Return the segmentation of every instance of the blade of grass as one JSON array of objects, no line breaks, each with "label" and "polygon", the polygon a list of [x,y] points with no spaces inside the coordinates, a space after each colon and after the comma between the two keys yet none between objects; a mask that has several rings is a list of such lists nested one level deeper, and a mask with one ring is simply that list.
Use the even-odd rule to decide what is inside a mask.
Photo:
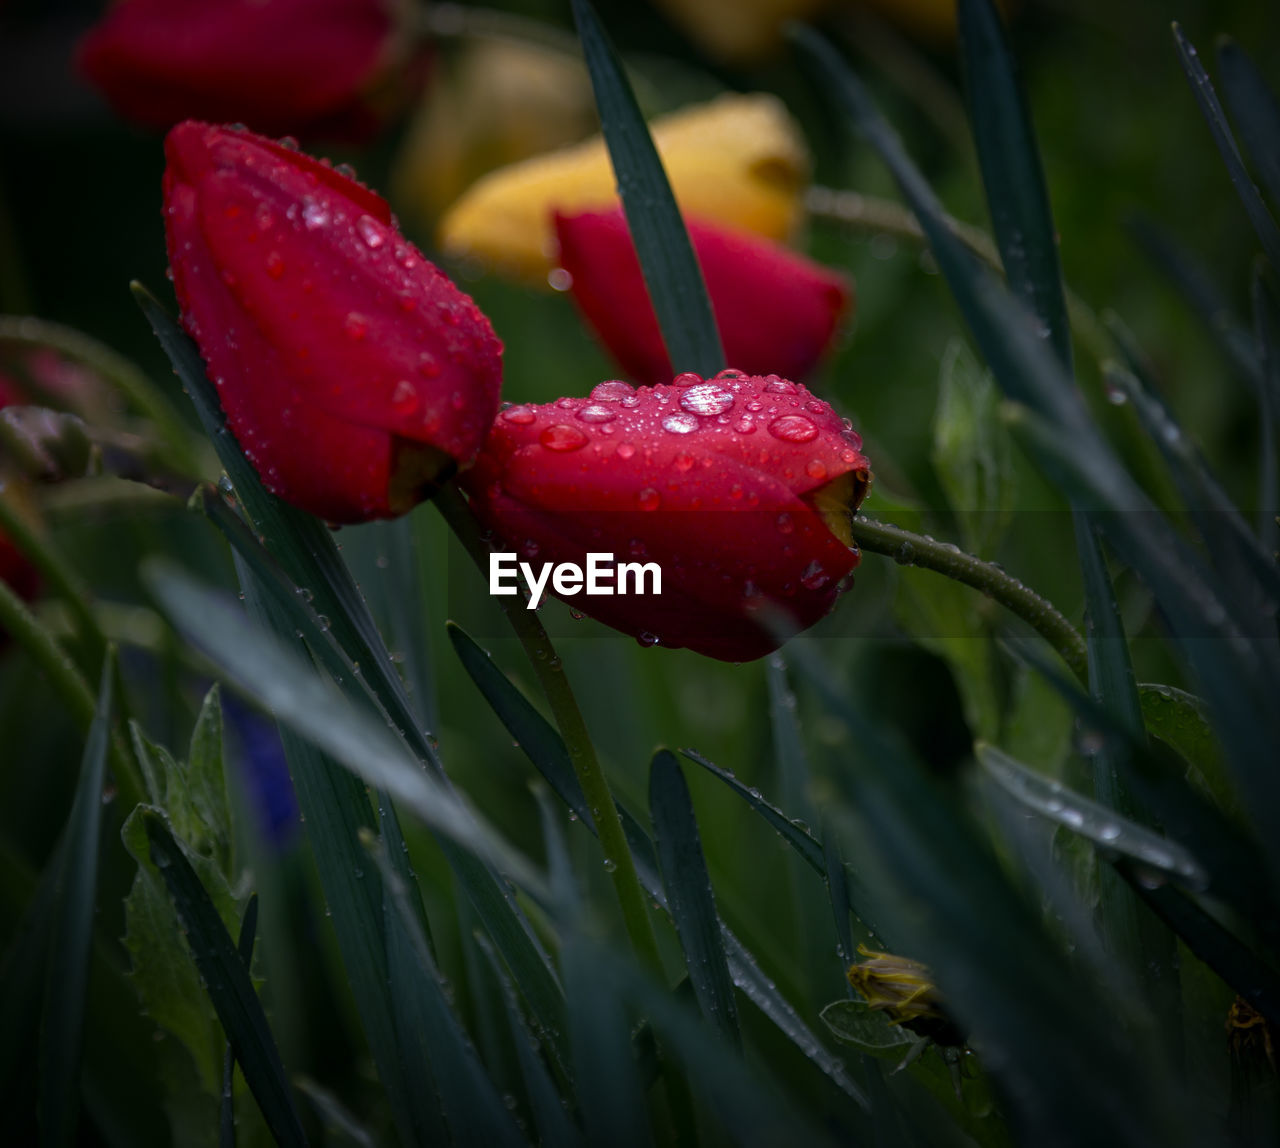
[{"label": "blade of grass", "polygon": [[375,861],[388,894],[389,933],[398,945],[404,945],[417,966],[416,989],[412,1000],[398,1003],[405,1008],[405,1020],[420,1019],[426,1026],[418,1034],[439,1086],[439,1096],[454,1142],[476,1148],[503,1146],[514,1148],[525,1143],[448,1001],[446,989],[433,960],[416,911],[409,901],[409,890],[390,862],[385,844],[380,844],[368,829],[362,836],[364,846]]},{"label": "blade of grass", "polygon": [[1264,383],[1260,389],[1260,454],[1258,508],[1258,537],[1264,553],[1274,555],[1280,546],[1280,524],[1276,521],[1280,511],[1280,463],[1277,459],[1276,430],[1280,414],[1280,319],[1273,295],[1265,282],[1263,266],[1256,265],[1251,287],[1255,335]]},{"label": "blade of grass", "polygon": [[268,1024],[244,962],[203,886],[158,812],[145,810],[142,815],[153,861],[163,877],[184,928],[191,952],[244,1076],[278,1145],[304,1145],[307,1141],[295,1109],[288,1081]]},{"label": "blade of grass", "polygon": [[588,0],[572,0],[572,8],[591,78],[602,127],[633,241],[675,374],[688,369],[708,377],[726,366],[714,316],[701,272],[660,159],[616,51]]},{"label": "blade of grass", "polygon": [[[234,1081],[235,1055],[229,1039],[224,1049],[223,1066],[223,1081],[219,1107],[220,1127],[220,1148],[235,1148]],[[256,933],[258,910],[258,898],[256,892],[250,896],[242,921],[237,947],[237,951],[246,971],[252,980],[252,960]]]},{"label": "blade of grass", "polygon": [[1175,20],[1172,30],[1183,68],[1234,186],[1272,267],[1280,267],[1280,232],[1247,171],[1211,81],[1194,46],[1186,39],[1179,24]]},{"label": "blade of grass", "polygon": [[718,1029],[727,1042],[737,1049],[741,1047],[734,991],[725,953],[711,884],[688,788],[674,755],[663,749],[653,757],[650,772],[650,807],[664,887],[696,999],[707,1021]]},{"label": "blade of grass", "polygon": [[1223,38],[1216,47],[1223,90],[1246,151],[1271,199],[1273,206],[1280,209],[1280,103],[1249,55],[1231,38]]},{"label": "blade of grass", "polygon": [[1181,845],[1117,814],[1113,808],[1074,792],[1055,780],[1040,775],[991,745],[981,743],[975,747],[978,760],[997,783],[1022,805],[1086,838],[1102,849],[1132,858],[1178,882],[1201,890],[1207,882],[1207,874],[1192,854]]},{"label": "blade of grass", "polygon": [[58,853],[59,867],[50,927],[39,1051],[39,1078],[37,1108],[43,1143],[56,1146],[73,1143],[79,1111],[81,1065],[89,965],[97,885],[103,790],[112,717],[115,649],[109,648],[104,660],[97,703],[82,759],[74,800]]}]

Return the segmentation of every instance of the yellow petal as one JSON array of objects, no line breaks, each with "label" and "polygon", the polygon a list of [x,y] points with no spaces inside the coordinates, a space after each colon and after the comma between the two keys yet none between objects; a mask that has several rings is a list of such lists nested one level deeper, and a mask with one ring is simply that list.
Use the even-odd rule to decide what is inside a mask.
[{"label": "yellow petal", "polygon": [[805,20],[817,14],[830,0],[657,0],[658,6],[714,58],[733,63],[753,62],[767,55],[781,45],[781,28],[788,20]]},{"label": "yellow petal", "polygon": [[[780,241],[787,240],[798,226],[802,210],[800,194],[809,176],[809,156],[798,127],[775,96],[759,95],[726,95],[654,121],[651,128],[681,210]],[[444,217],[439,230],[440,247],[449,255],[475,257],[489,268],[543,286],[556,257],[552,212],[604,209],[617,202],[615,179],[602,138],[597,136],[579,145],[494,171],[471,187]]]}]

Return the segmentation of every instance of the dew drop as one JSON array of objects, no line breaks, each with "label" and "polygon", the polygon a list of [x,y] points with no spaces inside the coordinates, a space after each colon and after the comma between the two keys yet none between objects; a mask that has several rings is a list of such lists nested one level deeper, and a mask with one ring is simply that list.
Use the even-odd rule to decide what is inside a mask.
[{"label": "dew drop", "polygon": [[685,472],[692,468],[695,460],[692,456],[684,452],[679,452],[674,459],[674,466],[678,471]]},{"label": "dew drop", "polygon": [[784,512],[779,514],[776,520],[776,524],[779,531],[784,534],[791,534],[794,530],[794,523],[789,513]]},{"label": "dew drop", "polygon": [[612,859],[606,859],[603,864],[605,871],[611,873],[615,872],[617,868],[617,862]]},{"label": "dew drop", "polygon": [[384,245],[387,237],[384,228],[368,215],[361,215],[357,220],[354,227],[368,248],[376,250]]},{"label": "dew drop", "polygon": [[791,382],[786,380],[775,374],[766,375],[765,386],[765,390],[771,393],[782,394],[792,394],[796,393],[796,386]]},{"label": "dew drop", "polygon": [[727,368],[717,373],[713,378],[715,380],[729,380],[742,379],[747,377],[744,372],[731,368]]},{"label": "dew drop", "polygon": [[827,467],[820,459],[812,459],[806,466],[806,472],[809,477],[817,480],[821,480],[827,476]]},{"label": "dew drop", "polygon": [[439,364],[433,355],[430,352],[424,351],[419,354],[418,365],[418,371],[424,378],[435,378],[440,375],[441,369]]},{"label": "dew drop", "polygon": [[810,590],[816,590],[827,584],[831,579],[818,560],[813,560],[802,573],[800,580],[803,587]]},{"label": "dew drop", "polygon": [[401,380],[396,385],[392,394],[392,408],[395,414],[402,416],[415,414],[420,404],[420,397],[416,386],[410,380]]},{"label": "dew drop", "polygon": [[774,437],[784,442],[797,443],[809,442],[818,436],[818,429],[810,419],[803,415],[792,414],[782,416],[770,424],[769,431]]},{"label": "dew drop", "polygon": [[642,646],[651,647],[658,645],[660,640],[658,636],[652,633],[646,631],[641,633],[637,639]]},{"label": "dew drop", "polygon": [[646,511],[654,511],[660,506],[661,498],[657,490],[648,487],[641,490],[637,497],[640,509]]},{"label": "dew drop", "polygon": [[320,201],[310,197],[304,197],[302,216],[304,227],[308,230],[315,230],[327,225],[330,220],[330,213],[328,207]]},{"label": "dew drop", "polygon": [[589,441],[586,433],[578,427],[565,424],[555,424],[544,429],[539,437],[539,442],[549,450],[557,452],[570,452],[581,448]]},{"label": "dew drop", "polygon": [[625,400],[634,396],[634,389],[628,384],[621,380],[607,380],[595,385],[590,394],[590,398],[597,402],[607,402]]},{"label": "dew drop", "polygon": [[745,416],[734,423],[734,429],[737,434],[751,434],[755,432],[756,428],[755,422],[750,418]]},{"label": "dew drop", "polygon": [[617,411],[600,404],[591,404],[584,407],[577,412],[577,417],[582,421],[596,424],[609,422],[617,417]]},{"label": "dew drop", "polygon": [[690,386],[680,397],[680,406],[686,411],[698,415],[712,416],[721,414],[731,408],[735,401],[735,393],[713,381]]},{"label": "dew drop", "polygon": [[503,421],[516,425],[527,425],[534,422],[536,418],[534,411],[529,407],[524,405],[510,407],[502,411],[500,416]]},{"label": "dew drop", "polygon": [[630,443],[624,442],[619,444],[616,450],[616,455],[620,458],[626,460],[634,456],[635,452],[635,447]]},{"label": "dew drop", "polygon": [[680,434],[687,434],[697,430],[700,425],[698,417],[694,414],[687,413],[669,415],[662,420],[662,428],[669,433]]},{"label": "dew drop", "polygon": [[265,267],[269,276],[274,279],[280,279],[284,273],[285,267],[284,261],[281,255],[276,251],[271,251],[268,255],[265,262]]},{"label": "dew drop", "polygon": [[348,313],[344,324],[347,335],[354,340],[363,340],[368,332],[369,321],[366,316],[353,311]]},{"label": "dew drop", "polygon": [[694,372],[685,371],[676,375],[672,381],[672,386],[679,387],[686,387],[701,383],[704,381],[702,377]]}]

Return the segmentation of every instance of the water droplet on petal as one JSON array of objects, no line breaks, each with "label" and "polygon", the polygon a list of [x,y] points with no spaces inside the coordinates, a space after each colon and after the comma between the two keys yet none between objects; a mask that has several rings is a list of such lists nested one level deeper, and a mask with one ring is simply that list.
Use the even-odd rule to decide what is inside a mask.
[{"label": "water droplet on petal", "polygon": [[617,411],[600,404],[591,404],[584,407],[577,412],[577,417],[582,421],[590,423],[605,423],[611,421],[617,417]]},{"label": "water droplet on petal", "polygon": [[676,469],[683,472],[687,471],[693,467],[695,461],[692,456],[684,452],[679,452],[674,459],[674,465]]},{"label": "water droplet on petal", "polygon": [[502,411],[500,418],[504,421],[517,425],[527,425],[535,421],[536,416],[533,410],[527,406],[522,405],[510,407]]},{"label": "water droplet on petal", "polygon": [[302,217],[304,225],[307,230],[314,230],[326,226],[330,220],[329,208],[323,203],[310,197],[304,197]]},{"label": "water droplet on petal", "polygon": [[634,397],[634,389],[624,381],[618,380],[607,380],[596,385],[590,393],[590,398],[596,402],[620,401]]},{"label": "water droplet on petal", "polygon": [[747,377],[744,372],[731,368],[727,368],[717,373],[713,378],[715,380],[727,380],[742,379]]},{"label": "water droplet on petal", "polygon": [[736,433],[743,434],[750,434],[755,432],[756,428],[755,422],[750,417],[743,417],[734,424],[734,429]]},{"label": "water droplet on petal", "polygon": [[782,378],[776,374],[766,375],[766,381],[765,390],[772,393],[785,394],[793,394],[797,391],[795,385],[791,382]]},{"label": "water droplet on petal", "polygon": [[698,415],[718,415],[730,409],[735,401],[735,394],[725,387],[712,382],[692,385],[681,395],[680,404],[684,410]]},{"label": "water droplet on petal", "polygon": [[658,636],[649,632],[642,632],[637,639],[642,646],[649,647],[657,646],[660,640]]},{"label": "water droplet on petal", "polygon": [[665,431],[676,434],[687,434],[697,430],[701,423],[695,414],[676,414],[668,416],[662,420],[662,426]]},{"label": "water droplet on petal", "polygon": [[272,279],[277,279],[281,278],[284,272],[285,268],[283,257],[276,251],[271,251],[268,255],[265,262],[265,267],[268,274]]},{"label": "water droplet on petal", "polygon": [[355,226],[357,231],[361,238],[368,247],[376,250],[385,244],[387,236],[385,229],[371,217],[367,215],[361,215],[357,220]]},{"label": "water droplet on petal", "polygon": [[820,563],[814,559],[801,574],[801,585],[810,590],[817,590],[829,582],[830,578]]},{"label": "water droplet on petal", "polygon": [[813,440],[819,433],[815,424],[805,416],[796,414],[782,416],[769,425],[769,431],[774,437],[784,442],[801,443]]},{"label": "water droplet on petal", "polygon": [[672,386],[679,387],[685,387],[701,383],[705,380],[701,376],[693,372],[686,371],[676,375],[672,381]]},{"label": "water droplet on petal", "polygon": [[565,424],[555,424],[544,429],[539,437],[539,442],[549,450],[557,452],[567,452],[579,449],[588,443],[588,435],[578,427]]},{"label": "water droplet on petal", "polygon": [[779,514],[776,520],[776,524],[779,531],[784,534],[791,534],[794,530],[794,523],[789,513],[784,512]]},{"label": "water droplet on petal", "polygon": [[400,380],[393,391],[391,400],[394,413],[402,416],[411,415],[417,411],[420,401],[420,397],[416,386],[410,380]]},{"label": "water droplet on petal", "polygon": [[635,455],[635,448],[631,443],[623,442],[617,446],[616,453],[619,458],[625,459],[629,459]]},{"label": "water droplet on petal", "polygon": [[661,498],[658,492],[652,488],[644,488],[639,493],[637,497],[640,509],[646,511],[652,511],[658,509],[661,502]]},{"label": "water droplet on petal", "polygon": [[[280,138],[278,141],[279,146],[287,150],[294,151],[299,150],[299,142],[295,137],[287,135]],[[242,124],[240,130],[246,130]]]},{"label": "water droplet on petal", "polygon": [[348,336],[355,340],[363,340],[368,331],[369,322],[366,316],[356,312],[349,312],[345,321],[345,329]]},{"label": "water droplet on petal", "polygon": [[812,459],[806,466],[806,472],[808,476],[814,479],[821,480],[827,476],[827,466],[819,459]]}]

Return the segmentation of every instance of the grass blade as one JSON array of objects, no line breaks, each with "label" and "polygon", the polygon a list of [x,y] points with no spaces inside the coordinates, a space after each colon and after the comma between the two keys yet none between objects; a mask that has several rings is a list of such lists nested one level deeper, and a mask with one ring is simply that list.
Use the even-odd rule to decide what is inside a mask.
[{"label": "grass blade", "polygon": [[979,744],[976,748],[978,758],[990,776],[1008,793],[1022,805],[1084,837],[1103,849],[1129,857],[1179,882],[1201,890],[1207,883],[1207,874],[1192,854],[1180,845],[1118,815],[1113,808],[1075,793],[1060,783],[1036,773],[991,745]]},{"label": "grass blade", "polygon": [[73,804],[58,852],[59,866],[50,926],[39,1056],[39,1078],[37,1108],[43,1143],[56,1146],[73,1143],[79,1110],[81,1061],[99,858],[103,789],[111,730],[115,651],[109,648],[104,662],[96,708],[83,755]]},{"label": "grass blade", "polygon": [[653,757],[650,774],[650,805],[664,886],[694,993],[705,1018],[736,1048],[741,1048],[735,999],[710,880],[688,788],[674,755],[664,749]]},{"label": "grass blade", "polygon": [[214,906],[187,859],[166,826],[161,815],[151,810],[141,814],[150,845],[151,859],[163,877],[183,925],[193,957],[246,1080],[277,1143],[284,1145],[301,1145],[307,1143],[261,1003],[255,993],[247,969]]},{"label": "grass blade", "polygon": [[572,0],[572,8],[591,78],[602,127],[631,234],[675,374],[687,370],[709,377],[727,365],[703,277],[660,159],[617,54],[589,0]]},{"label": "grass blade", "polygon": [[1272,201],[1273,206],[1280,208],[1280,103],[1247,53],[1233,39],[1225,38],[1218,43],[1218,60],[1224,94],[1243,142],[1244,147]]},{"label": "grass blade", "polygon": [[1199,58],[1198,52],[1183,35],[1180,25],[1175,21],[1172,30],[1183,67],[1195,96],[1249,219],[1272,266],[1280,268],[1280,232],[1247,171],[1211,81]]},{"label": "grass blade", "polygon": [[363,842],[377,864],[387,893],[388,932],[397,944],[404,944],[416,965],[415,989],[411,1000],[398,1003],[406,1009],[405,1020],[420,1019],[426,1025],[418,1034],[439,1086],[439,1098],[455,1143],[476,1148],[524,1145],[524,1141],[448,1002],[445,987],[433,960],[418,915],[409,898],[409,890],[389,860],[386,847],[377,843],[371,832],[366,832]]},{"label": "grass blade", "polygon": [[1071,339],[1055,234],[1041,160],[1017,69],[998,12],[991,0],[959,0],[958,27],[966,93],[994,232],[1010,288],[1045,322],[1050,341],[1061,362],[1069,369],[1071,361]]},{"label": "grass blade", "polygon": [[[219,1107],[221,1148],[235,1148],[234,1088],[234,1073],[235,1059],[233,1047],[228,1039],[224,1052],[222,1093]],[[237,947],[237,951],[246,971],[252,980],[252,960],[256,934],[258,911],[258,897],[255,892],[250,898],[243,917]]]}]

